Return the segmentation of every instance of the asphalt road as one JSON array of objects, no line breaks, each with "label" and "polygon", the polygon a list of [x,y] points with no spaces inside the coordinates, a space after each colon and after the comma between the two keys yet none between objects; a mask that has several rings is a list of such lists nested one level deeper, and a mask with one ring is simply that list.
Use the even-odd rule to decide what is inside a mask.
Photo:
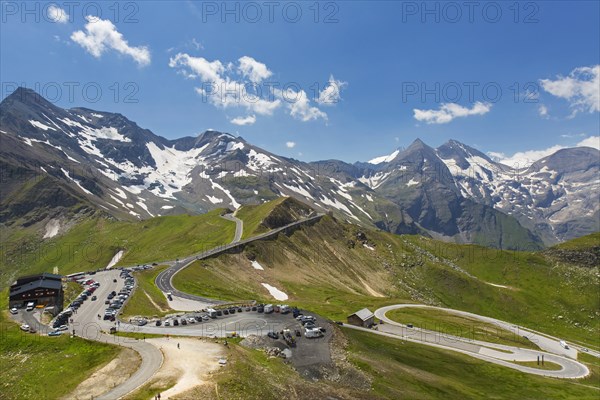
[{"label": "asphalt road", "polygon": [[243,245],[256,241],[272,237],[288,229],[292,229],[305,223],[319,219],[324,215],[322,213],[287,225],[253,237],[245,240],[237,240],[239,235],[240,239],[243,227],[240,220],[228,214],[230,217],[223,216],[229,219],[240,221],[236,223],[236,236],[230,244],[214,248],[170,263],[165,263],[172,265],[157,276],[155,282],[158,288],[165,293],[170,292],[176,297],[200,302],[206,304],[222,304],[223,302],[218,300],[206,298],[185,293],[178,290],[173,286],[172,281],[174,275],[195,261],[214,256]]},{"label": "asphalt road", "polygon": [[232,221],[236,223],[236,229],[234,237],[232,243],[236,243],[240,241],[242,237],[243,231],[243,221],[235,217],[235,213],[231,213],[233,214],[226,214],[221,217],[223,218]]},{"label": "asphalt road", "polygon": [[[118,336],[106,334],[112,326],[116,326],[112,322],[97,319],[97,315],[103,315],[105,307],[104,302],[110,292],[114,290],[118,292],[124,285],[124,280],[119,277],[120,270],[107,270],[88,277],[100,283],[100,287],[94,292],[99,300],[93,301],[88,298],[73,316],[73,323],[69,325],[70,331],[64,334],[74,332],[77,336],[92,340],[128,347],[139,353],[143,361],[139,368],[127,381],[95,399],[110,400],[117,399],[133,391],[149,380],[161,366],[163,361],[162,353],[154,346],[146,342]],[[117,278],[117,283],[112,281]]]},{"label": "asphalt road", "polygon": [[[385,323],[377,326],[378,330],[359,328],[363,330],[398,339],[425,344],[430,346],[447,349],[463,353],[470,356],[532,374],[551,377],[572,379],[585,377],[590,373],[589,369],[583,364],[569,357],[576,358],[577,350],[564,350],[557,341],[503,321],[462,311],[430,306],[413,304],[400,304],[379,308],[374,315]],[[545,351],[527,349],[468,339],[434,331],[416,328],[409,328],[405,325],[392,320],[386,317],[386,313],[391,310],[411,307],[436,309],[454,313],[497,325],[502,328],[527,337]],[[554,371],[537,369],[515,364],[510,361],[536,361],[538,356],[544,356],[544,360],[561,365],[563,369]],[[343,325],[353,329],[357,328],[349,325]]]}]

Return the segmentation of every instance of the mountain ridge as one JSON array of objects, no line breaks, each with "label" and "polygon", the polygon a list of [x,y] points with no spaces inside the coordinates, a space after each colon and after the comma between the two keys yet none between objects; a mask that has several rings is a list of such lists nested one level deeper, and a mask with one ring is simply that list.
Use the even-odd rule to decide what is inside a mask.
[{"label": "mountain ridge", "polygon": [[[503,195],[516,187],[524,187],[510,168],[494,162],[482,153],[453,139],[434,149],[418,138],[407,149],[396,149],[393,156],[377,164],[363,163],[350,164],[339,160],[328,160],[308,163],[273,154],[231,134],[212,130],[178,139],[166,139],[119,114],[76,107],[67,110],[53,105],[31,90],[18,89],[0,103],[0,135],[4,144],[0,155],[7,168],[21,168],[55,180],[71,188],[88,205],[116,217],[141,219],[180,213],[202,213],[218,207],[238,208],[243,204],[257,204],[283,196],[294,197],[318,210],[330,212],[347,221],[371,226],[397,233],[420,233],[451,241],[470,242],[505,248],[517,248],[523,245],[541,247],[540,231],[545,242],[550,244],[568,238],[568,233],[554,234],[552,227],[536,225],[548,219],[549,212],[538,212],[545,204],[540,195],[524,195],[518,198],[526,207],[535,205],[536,218],[533,222],[513,204],[501,201]],[[574,201],[596,187],[592,174],[598,167],[589,154],[587,164],[573,171],[564,168],[570,182],[561,182],[562,172],[548,181],[550,186],[560,184],[562,189],[545,197],[551,204],[568,196],[571,183],[586,186]],[[556,205],[552,212],[565,214],[555,225],[564,227],[575,223],[577,232],[587,233],[597,227],[588,218],[583,221]],[[14,213],[20,204],[3,204],[5,222],[25,217],[28,212]],[[542,166],[527,173],[528,181],[539,181],[541,174],[551,179]],[[566,163],[559,158],[549,164],[561,167]],[[25,182],[13,182],[12,187],[26,187]]]}]

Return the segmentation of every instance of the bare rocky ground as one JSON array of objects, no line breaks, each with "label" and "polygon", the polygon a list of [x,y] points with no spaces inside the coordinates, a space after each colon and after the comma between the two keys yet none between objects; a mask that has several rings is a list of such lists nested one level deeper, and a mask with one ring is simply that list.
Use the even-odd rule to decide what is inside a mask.
[{"label": "bare rocky ground", "polygon": [[117,357],[103,367],[96,371],[87,379],[79,384],[74,391],[63,399],[68,400],[88,399],[93,398],[102,394],[126,381],[131,375],[137,371],[141,363],[141,359],[138,353],[125,347]]}]

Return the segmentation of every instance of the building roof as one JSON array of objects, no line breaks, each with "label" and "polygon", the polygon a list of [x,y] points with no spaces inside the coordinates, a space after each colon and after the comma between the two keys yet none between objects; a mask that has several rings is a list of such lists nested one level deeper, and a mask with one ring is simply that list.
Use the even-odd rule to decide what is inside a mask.
[{"label": "building roof", "polygon": [[46,279],[49,280],[54,280],[58,281],[62,280],[62,276],[60,275],[44,272],[46,273],[25,276],[17,278],[17,279],[13,284],[12,286],[20,286],[26,283],[32,282],[34,281]]},{"label": "building roof", "polygon": [[11,286],[9,295],[10,297],[14,296],[33,290],[42,288],[43,289],[51,289],[60,290],[62,287],[62,282],[52,279],[41,279],[33,281],[17,286]]},{"label": "building roof", "polygon": [[374,317],[374,315],[368,308],[364,308],[350,315],[350,316],[354,315],[361,319],[363,321],[365,321],[373,317]]}]

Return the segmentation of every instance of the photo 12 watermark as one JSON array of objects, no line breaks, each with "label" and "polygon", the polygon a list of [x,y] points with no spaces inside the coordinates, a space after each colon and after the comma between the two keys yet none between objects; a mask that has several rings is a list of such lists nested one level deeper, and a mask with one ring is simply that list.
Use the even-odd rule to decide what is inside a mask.
[{"label": "photo 12 watermark", "polygon": [[59,24],[79,22],[94,22],[102,20],[109,19],[114,23],[121,23],[130,24],[139,22],[138,16],[141,2],[129,1],[62,1],[52,2],[30,1],[1,1],[0,5],[1,23],[17,22],[24,23],[42,23],[42,22]]},{"label": "photo 12 watermark", "polygon": [[541,14],[538,2],[503,1],[401,1],[401,22],[406,23],[441,24],[471,23],[469,24],[481,23],[494,24],[506,21],[518,24],[534,24],[539,23]]},{"label": "photo 12 watermark", "polygon": [[335,24],[340,22],[340,1],[266,1],[262,2],[252,1],[202,1],[193,4],[201,16],[202,23],[218,22],[223,23],[244,23],[248,24],[265,23],[289,23],[312,22],[318,24]]}]

